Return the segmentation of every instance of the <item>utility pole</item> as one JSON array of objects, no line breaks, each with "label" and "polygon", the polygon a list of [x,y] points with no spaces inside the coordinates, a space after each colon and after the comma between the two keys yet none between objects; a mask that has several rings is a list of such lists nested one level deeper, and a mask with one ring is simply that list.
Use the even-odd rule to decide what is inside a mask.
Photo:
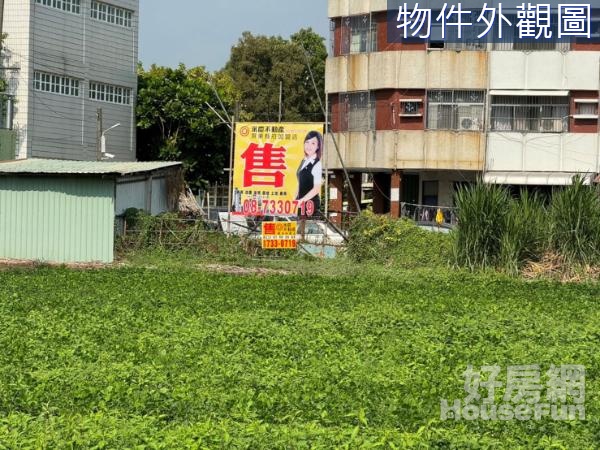
[{"label": "utility pole", "polygon": [[[2,36],[4,31],[3,30],[3,21],[4,3],[5,3],[4,0],[0,0],[0,36]],[[0,50],[2,48],[1,44],[0,46]]]},{"label": "utility pole", "polygon": [[97,147],[96,156],[97,161],[101,161],[102,159],[102,144],[103,116],[102,109],[98,107],[97,112]]}]

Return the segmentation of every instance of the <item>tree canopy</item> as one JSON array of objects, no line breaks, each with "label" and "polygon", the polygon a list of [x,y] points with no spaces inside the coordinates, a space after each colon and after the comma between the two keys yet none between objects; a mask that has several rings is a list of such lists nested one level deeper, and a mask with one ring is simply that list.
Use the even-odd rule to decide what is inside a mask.
[{"label": "tree canopy", "polygon": [[223,169],[228,166],[229,150],[229,129],[207,104],[219,109],[219,101],[210,84],[212,82],[224,103],[226,108],[231,109],[235,96],[232,82],[225,73],[219,73],[213,77],[201,67],[189,69],[182,65],[175,69],[153,66],[146,70],[140,67],[138,71],[138,92],[137,115],[138,137],[138,159],[143,160],[179,160],[183,162],[187,181],[194,187],[200,187],[210,183],[223,181],[224,175]]},{"label": "tree canopy", "polygon": [[[279,115],[280,84],[283,86],[282,106],[282,121],[324,121],[319,99],[324,97],[326,48],[323,38],[310,29],[300,29],[287,40],[280,37],[256,36],[248,32],[244,32],[237,45],[232,48],[230,58],[223,71],[230,76],[240,97],[240,115],[243,120],[268,121],[278,121]],[[311,70],[319,93],[315,91],[311,76]]]},{"label": "tree canopy", "polygon": [[[178,160],[183,162],[187,181],[193,189],[227,180],[224,168],[229,166],[230,130],[207,104],[211,105],[224,117],[215,89],[230,115],[236,114],[237,121],[278,121],[280,84],[283,83],[282,121],[322,122],[324,119],[319,101],[324,95],[326,49],[323,38],[310,29],[303,29],[286,39],[279,37],[255,36],[248,32],[244,33],[236,46],[232,48],[230,58],[224,69],[210,75],[202,66],[189,69],[182,65],[176,68],[153,66],[146,70],[140,65],[138,72],[137,125],[138,131],[138,160]],[[319,93],[315,92],[311,71]]]}]

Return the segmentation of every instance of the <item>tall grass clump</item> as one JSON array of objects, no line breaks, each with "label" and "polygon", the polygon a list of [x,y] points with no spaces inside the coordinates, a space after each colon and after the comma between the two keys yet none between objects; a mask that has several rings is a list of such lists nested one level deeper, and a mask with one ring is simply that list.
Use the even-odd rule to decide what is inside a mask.
[{"label": "tall grass clump", "polygon": [[455,236],[455,257],[458,264],[467,267],[472,270],[497,266],[500,261],[502,242],[511,200],[510,194],[506,188],[495,185],[477,183],[477,184],[460,188],[456,195],[458,226]]},{"label": "tall grass clump", "polygon": [[585,185],[582,177],[576,177],[571,185],[561,190],[556,190],[553,195],[550,211],[551,248],[562,256],[570,263],[591,265],[600,262],[599,254],[600,250],[600,196],[597,188]]},{"label": "tall grass clump", "polygon": [[517,275],[524,264],[530,261],[539,259],[546,252],[548,241],[548,220],[546,209],[542,200],[539,195],[523,190],[518,199],[511,199],[509,203],[500,244],[500,259],[499,264],[503,270],[512,275]]}]

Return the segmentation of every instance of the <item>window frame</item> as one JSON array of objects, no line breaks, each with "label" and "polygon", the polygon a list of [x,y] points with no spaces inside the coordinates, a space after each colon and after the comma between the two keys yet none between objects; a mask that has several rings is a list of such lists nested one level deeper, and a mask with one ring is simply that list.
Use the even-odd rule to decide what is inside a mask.
[{"label": "window frame", "polygon": [[[426,124],[426,130],[435,130],[484,132],[486,91],[481,90],[437,89],[427,91]],[[464,126],[463,119],[471,118],[476,125]],[[449,126],[444,124],[449,122]]]},{"label": "window frame", "polygon": [[[347,131],[354,132],[376,131],[376,97],[374,91],[359,91],[357,92],[349,92],[345,93],[343,98],[344,108],[344,113],[343,122]],[[369,96],[366,99],[360,96]],[[367,117],[363,116],[366,111]]]},{"label": "window frame", "polygon": [[[341,36],[340,55],[349,55],[370,53],[378,51],[378,24],[371,14],[364,14],[360,15],[343,17],[341,21]],[[364,25],[360,26],[361,20]]]},{"label": "window frame", "polygon": [[570,106],[569,96],[513,96],[493,95],[490,102],[490,132],[497,132],[561,134],[569,132]]},{"label": "window frame", "polygon": [[91,19],[128,29],[132,28],[133,22],[133,11],[108,3],[96,0],[91,0],[90,15]]},{"label": "window frame", "polygon": [[71,97],[80,97],[80,79],[58,74],[39,71],[34,71],[33,86],[34,91]]},{"label": "window frame", "polygon": [[72,14],[77,15],[81,15],[81,0],[35,0],[35,3],[42,6]]},{"label": "window frame", "polygon": [[90,100],[124,106],[132,106],[132,96],[133,88],[108,84],[95,81],[89,81],[88,97]]}]

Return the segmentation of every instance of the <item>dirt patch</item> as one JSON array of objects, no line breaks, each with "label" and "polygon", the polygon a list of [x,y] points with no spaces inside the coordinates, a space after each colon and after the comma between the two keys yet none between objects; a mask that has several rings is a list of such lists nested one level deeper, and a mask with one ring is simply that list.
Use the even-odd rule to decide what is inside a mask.
[{"label": "dirt patch", "polygon": [[290,271],[272,269],[255,267],[244,267],[227,265],[213,264],[208,264],[206,265],[196,265],[197,268],[211,272],[221,273],[240,276],[245,276],[256,275],[260,276],[277,275],[291,275]]}]

